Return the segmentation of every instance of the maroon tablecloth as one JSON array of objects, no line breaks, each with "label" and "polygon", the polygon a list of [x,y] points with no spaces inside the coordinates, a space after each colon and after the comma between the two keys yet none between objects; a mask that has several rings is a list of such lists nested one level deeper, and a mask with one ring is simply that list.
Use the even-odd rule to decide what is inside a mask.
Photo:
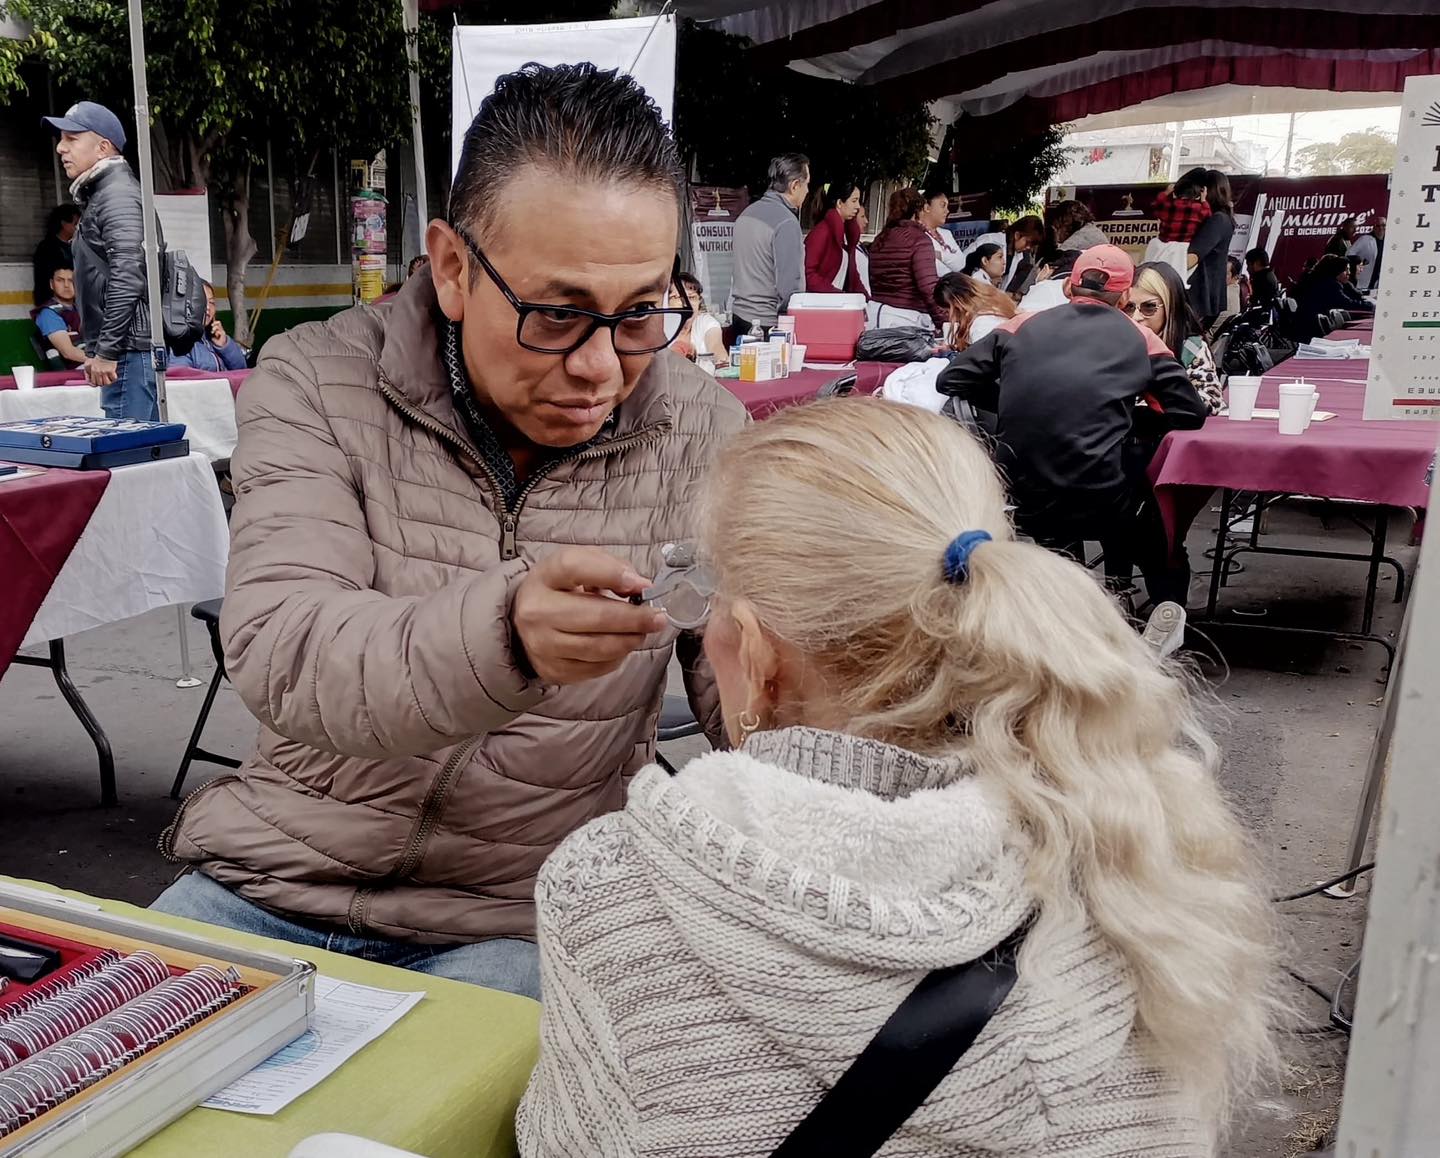
[{"label": "maroon tablecloth", "polygon": [[1362,421],[1367,360],[1329,361],[1291,359],[1263,377],[1257,407],[1278,408],[1278,383],[1301,379],[1314,384],[1320,395],[1319,409],[1335,412],[1336,418],[1313,424],[1303,436],[1281,436],[1275,419],[1253,419],[1247,423],[1212,417],[1201,430],[1172,433],[1165,439],[1151,464],[1150,475],[1172,542],[1184,534],[1214,488],[1359,500],[1390,506],[1426,509],[1431,492],[1426,480],[1435,457],[1440,424],[1420,421]]},{"label": "maroon tablecloth", "polygon": [[[238,384],[249,374],[251,370],[229,371],[209,373],[188,367],[177,367],[166,371],[167,378],[211,380],[221,378],[231,381],[232,390],[238,390]],[[39,372],[36,376],[36,388],[59,386],[82,386],[86,384],[83,375],[75,370]],[[0,376],[0,390],[17,389],[13,375]]]},{"label": "maroon tablecloth", "polygon": [[5,590],[0,602],[0,678],[5,674],[30,625],[93,513],[110,479],[109,471],[48,470],[36,476],[0,481],[0,578]]},{"label": "maroon tablecloth", "polygon": [[718,381],[742,401],[753,418],[761,419],[781,409],[813,400],[823,385],[852,373],[856,375],[856,392],[863,394],[873,394],[886,377],[896,368],[896,364],[859,362],[851,369],[823,369],[809,368],[785,378],[755,383],[726,378]]}]

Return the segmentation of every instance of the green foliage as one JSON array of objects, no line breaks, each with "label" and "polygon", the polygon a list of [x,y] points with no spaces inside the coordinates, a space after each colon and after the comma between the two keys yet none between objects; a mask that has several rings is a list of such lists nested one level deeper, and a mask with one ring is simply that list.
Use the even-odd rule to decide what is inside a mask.
[{"label": "green foliage", "polygon": [[[146,56],[152,119],[163,179],[176,184],[202,183],[213,174],[233,171],[263,154],[266,140],[273,140],[293,169],[304,170],[308,156],[331,145],[366,155],[408,136],[409,110],[404,35],[399,4],[391,0],[253,0],[223,7],[206,0],[147,0],[145,7]],[[132,107],[127,8],[123,0],[8,0],[7,10],[35,25],[29,51],[43,59],[61,86],[124,110]]]},{"label": "green foliage", "polygon": [[[210,0],[145,0],[146,65],[157,184],[160,188],[209,187],[219,198],[224,215],[230,295],[241,339],[249,333],[244,298],[245,271],[257,248],[249,231],[250,172],[271,142],[276,163],[289,178],[297,204],[317,158],[333,145],[344,155],[372,156],[383,147],[406,141],[410,136],[409,70],[401,5],[395,0],[255,0],[221,6]],[[0,57],[0,98],[20,83],[12,62],[17,55],[34,57],[46,64],[60,89],[133,113],[128,10],[125,0],[0,0],[0,12],[32,22],[32,38]]]},{"label": "green foliage", "polygon": [[863,180],[918,179],[928,160],[932,120],[924,103],[886,104],[871,89],[810,77],[788,69],[757,63],[745,40],[686,21],[680,30],[675,107],[675,130],[678,141],[703,183],[763,188],[768,159],[780,151],[801,151],[811,158],[813,175],[817,183],[848,175]]},{"label": "green foliage", "polygon": [[1068,126],[1053,126],[1039,133],[1016,134],[1002,121],[972,120],[963,117],[948,129],[941,156],[948,159],[944,172],[927,174],[926,188],[933,186],[960,193],[991,193],[993,214],[1007,217],[1032,212],[1038,197],[1054,176],[1068,165],[1071,150],[1063,144]]},{"label": "green foliage", "polygon": [[1377,127],[1371,127],[1365,130],[1345,133],[1338,142],[1323,142],[1307,146],[1296,153],[1296,164],[1301,173],[1314,176],[1360,174],[1388,174],[1394,170],[1396,155],[1396,139],[1394,135]]}]

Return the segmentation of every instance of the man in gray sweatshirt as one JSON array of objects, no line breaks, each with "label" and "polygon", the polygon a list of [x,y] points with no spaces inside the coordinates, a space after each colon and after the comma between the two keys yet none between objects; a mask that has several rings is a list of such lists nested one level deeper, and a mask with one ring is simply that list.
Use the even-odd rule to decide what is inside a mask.
[{"label": "man in gray sweatshirt", "polygon": [[792,295],[805,289],[803,236],[797,214],[809,191],[810,168],[807,156],[791,152],[772,159],[769,168],[769,191],[745,210],[736,221],[734,233],[733,302],[732,318],[735,335],[742,336],[757,326],[772,327]]}]

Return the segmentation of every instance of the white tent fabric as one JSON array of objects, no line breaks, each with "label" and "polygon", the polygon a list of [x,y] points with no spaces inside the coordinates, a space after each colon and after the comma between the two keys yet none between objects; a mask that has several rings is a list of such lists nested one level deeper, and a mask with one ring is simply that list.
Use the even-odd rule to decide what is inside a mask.
[{"label": "white tent fabric", "polygon": [[1234,85],[1222,85],[1211,88],[1173,94],[1114,111],[1081,118],[1071,124],[1071,132],[1084,132],[1197,119],[1267,114],[1281,114],[1343,109],[1369,108],[1391,103],[1383,93],[1368,92],[1338,93],[1330,91],[1279,87],[1268,88]]},{"label": "white tent fabric", "polygon": [[[1440,58],[1440,18],[1431,0],[1248,0],[1241,9],[1231,0],[1089,0],[1081,5],[1044,0],[877,0],[797,0],[756,5],[724,0],[680,0],[679,11],[749,38],[769,56],[808,74],[896,89],[975,116],[991,116],[1027,99],[1053,103],[1055,111],[1068,117],[1108,113],[1131,104],[1220,87],[1318,88],[1323,91],[1399,92],[1406,74],[1432,72]],[[1333,76],[1315,67],[1333,62]],[[1215,76],[1199,75],[1212,65]]]}]

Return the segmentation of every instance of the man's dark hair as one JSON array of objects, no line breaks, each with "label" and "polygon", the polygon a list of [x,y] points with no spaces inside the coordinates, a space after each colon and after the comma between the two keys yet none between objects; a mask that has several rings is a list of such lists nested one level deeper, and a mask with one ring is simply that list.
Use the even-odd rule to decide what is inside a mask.
[{"label": "man's dark hair", "polygon": [[528,165],[544,168],[574,183],[586,182],[622,184],[666,190],[676,198],[676,232],[687,185],[678,152],[657,105],[632,77],[586,63],[550,67],[532,63],[499,78],[468,129],[450,199],[450,223],[482,235],[491,229],[504,189],[517,172]]},{"label": "man's dark hair", "polygon": [[47,217],[46,235],[50,236],[57,235],[62,225],[77,220],[83,215],[79,206],[73,203],[61,203],[51,209]]},{"label": "man's dark hair", "polygon": [[769,189],[778,192],[786,192],[794,181],[804,179],[810,167],[808,156],[797,152],[780,154],[771,160],[768,171]]},{"label": "man's dark hair", "polygon": [[1267,251],[1262,247],[1257,247],[1248,251],[1245,255],[1245,261],[1247,265],[1251,263],[1257,263],[1264,267],[1268,267],[1270,263],[1270,257]]}]

